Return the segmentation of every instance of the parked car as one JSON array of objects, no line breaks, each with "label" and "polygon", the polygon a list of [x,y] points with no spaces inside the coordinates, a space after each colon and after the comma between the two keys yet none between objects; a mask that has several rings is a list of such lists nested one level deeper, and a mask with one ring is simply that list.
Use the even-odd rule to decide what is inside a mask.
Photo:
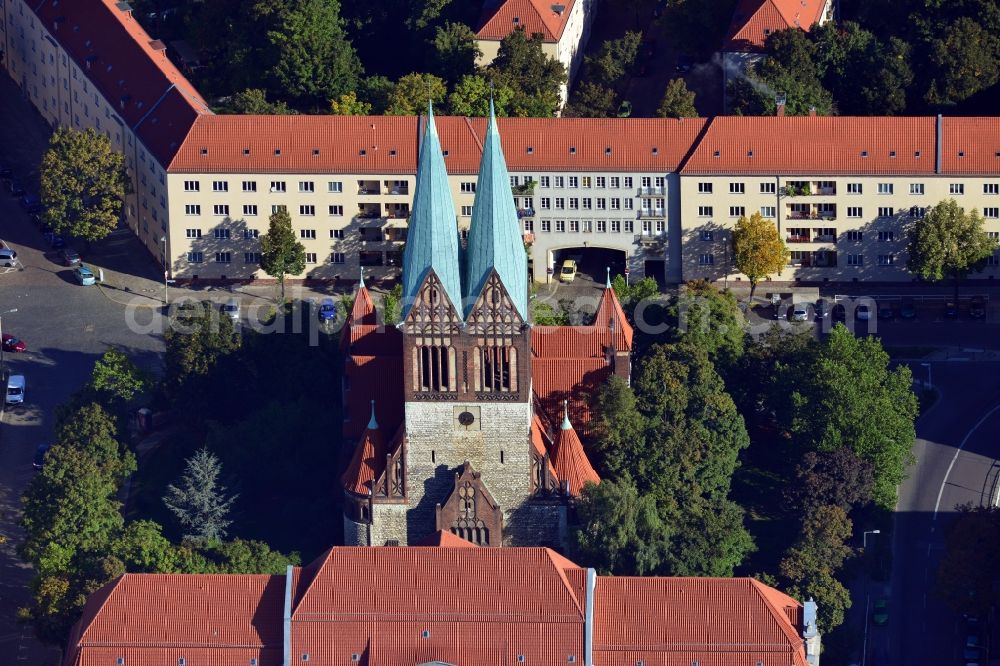
[{"label": "parked car", "polygon": [[5,400],[5,405],[19,405],[24,403],[26,384],[24,375],[16,374],[18,375],[10,375],[7,382],[7,386]]},{"label": "parked car", "polygon": [[11,334],[2,334],[2,347],[4,352],[18,353],[26,351],[26,344],[22,340]]},{"label": "parked car", "polygon": [[980,295],[972,298],[969,308],[969,314],[970,318],[977,319],[985,318],[986,314],[985,301]]},{"label": "parked car", "polygon": [[870,307],[866,304],[858,304],[855,310],[855,318],[860,321],[869,321],[872,317],[872,313]]},{"label": "parked car", "polygon": [[51,446],[47,444],[42,444],[37,447],[33,457],[32,465],[37,471],[43,468],[46,455]]},{"label": "parked car", "polygon": [[880,598],[874,603],[872,619],[873,623],[877,626],[883,626],[887,624],[889,619],[888,602],[887,598]]},{"label": "parked car", "polygon": [[824,319],[830,316],[830,310],[825,299],[819,299],[814,303],[813,308],[815,314],[815,318],[818,320]]},{"label": "parked car", "polygon": [[902,319],[912,319],[916,317],[916,311],[914,302],[912,298],[904,298],[901,303],[899,315]]},{"label": "parked car", "polygon": [[60,235],[50,231],[44,234],[44,237],[51,247],[55,249],[60,249],[65,247],[66,243],[65,239]]},{"label": "parked car", "polygon": [[64,247],[58,254],[61,263],[66,266],[75,266],[80,264],[81,260],[79,255],[72,247]]},{"label": "parked car", "polygon": [[0,266],[9,267],[15,266],[17,262],[17,252],[10,248],[0,248]]},{"label": "parked car", "polygon": [[235,322],[238,322],[240,318],[240,304],[237,298],[232,298],[220,307],[220,311],[225,315]]},{"label": "parked car", "polygon": [[957,305],[955,301],[950,300],[946,302],[944,313],[944,317],[950,319],[954,319],[958,318],[958,310]]},{"label": "parked car", "polygon": [[89,269],[81,265],[75,268],[73,272],[75,280],[82,286],[90,286],[96,284],[96,278],[93,272]]},{"label": "parked car", "polygon": [[332,298],[324,298],[319,307],[318,314],[319,320],[325,322],[335,320],[337,313],[337,308]]},{"label": "parked car", "polygon": [[792,311],[791,320],[795,322],[804,322],[808,320],[808,313],[807,306],[803,304],[793,305]]},{"label": "parked car", "polygon": [[894,316],[894,312],[891,306],[886,304],[878,305],[878,311],[877,313],[878,319],[884,319],[882,320],[892,319]]},{"label": "parked car", "polygon": [[571,259],[563,260],[559,275],[559,280],[564,283],[570,283],[574,281],[577,273],[577,262]]}]

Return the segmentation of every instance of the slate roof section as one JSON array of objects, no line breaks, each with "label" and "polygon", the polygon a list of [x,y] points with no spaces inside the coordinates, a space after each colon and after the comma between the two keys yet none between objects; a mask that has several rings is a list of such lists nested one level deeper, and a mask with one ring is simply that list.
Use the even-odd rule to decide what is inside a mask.
[{"label": "slate roof section", "polygon": [[464,313],[467,317],[494,271],[506,289],[513,305],[522,319],[528,320],[527,256],[511,188],[510,177],[506,165],[491,100],[490,115],[479,173],[468,239],[463,284],[465,303]]},{"label": "slate roof section", "polygon": [[932,117],[829,117],[815,116],[793,117],[720,117],[713,119],[680,171],[681,175],[704,174],[761,175],[933,175],[935,171],[936,139],[936,119]]},{"label": "slate roof section", "polygon": [[35,4],[34,13],[49,32],[62,46],[84,74],[162,165],[169,164],[197,116],[211,113],[205,101],[167,57],[165,50],[157,50],[153,40],[132,16],[131,12],[120,9],[116,0],[64,1],[44,0]]},{"label": "slate roof section", "polygon": [[402,315],[405,319],[429,273],[434,272],[456,312],[462,312],[462,293],[459,260],[458,230],[454,204],[432,112],[429,107],[427,124],[420,150],[413,203],[403,261],[402,278],[404,311]]},{"label": "slate roof section", "polygon": [[[493,12],[486,15],[477,33],[478,38],[484,40],[501,40],[519,27],[524,29],[529,37],[535,34],[541,34],[545,42],[556,43],[561,38],[576,0],[499,0],[499,4]],[[556,11],[556,7],[560,7],[563,11]]]},{"label": "slate roof section", "polygon": [[764,50],[766,40],[769,34],[789,28],[796,27],[808,32],[822,17],[825,0],[741,0],[735,10],[722,51],[730,52],[760,52]]}]

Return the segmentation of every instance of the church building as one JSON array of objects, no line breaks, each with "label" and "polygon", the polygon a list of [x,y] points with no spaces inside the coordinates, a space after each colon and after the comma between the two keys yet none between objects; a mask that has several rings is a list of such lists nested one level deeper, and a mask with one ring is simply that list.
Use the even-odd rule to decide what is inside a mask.
[{"label": "church building", "polygon": [[560,546],[565,538],[568,508],[587,482],[599,483],[576,430],[589,424],[588,398],[614,374],[628,381],[633,332],[608,281],[589,326],[533,326],[530,318],[527,256],[492,106],[481,157],[471,224],[467,238],[460,238],[441,145],[431,109],[428,113],[420,147],[416,185],[402,270],[403,302],[401,324],[385,326],[362,280],[343,332],[345,436],[356,448],[343,477],[345,545],[409,545],[442,530],[483,546]]}]

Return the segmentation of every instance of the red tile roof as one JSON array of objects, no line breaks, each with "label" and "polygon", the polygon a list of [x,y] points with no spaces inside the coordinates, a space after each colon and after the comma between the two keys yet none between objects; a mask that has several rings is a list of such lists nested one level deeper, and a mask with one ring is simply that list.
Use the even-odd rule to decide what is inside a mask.
[{"label": "red tile roof", "polygon": [[1000,171],[1000,117],[943,117],[942,122],[942,140],[941,173],[946,174],[957,174],[970,175],[979,174],[996,176]]},{"label": "red tile roof", "polygon": [[[549,435],[540,415],[536,413],[532,417],[530,436],[532,447],[537,454],[544,458],[551,450],[554,445]],[[547,464],[548,468],[548,473],[551,479],[558,481],[559,477],[554,468],[552,463],[551,454]]]},{"label": "red tile roof", "polygon": [[734,174],[789,175],[912,174],[933,175],[935,170],[936,126],[934,117],[786,117],[715,117],[681,169],[681,174]]},{"label": "red tile roof", "polygon": [[[486,17],[477,33],[477,38],[485,40],[501,40],[518,27],[523,27],[529,37],[535,34],[542,34],[545,42],[555,43],[561,38],[576,0],[502,0],[500,6],[491,14]],[[561,7],[562,11],[556,12],[555,7]]]},{"label": "red tile roof", "polygon": [[370,411],[370,400],[378,399],[379,418],[380,424],[385,432],[393,432],[403,420],[404,405],[401,346],[395,355],[387,352],[374,355],[352,354],[348,356],[344,371],[348,388],[345,403],[345,409],[349,418],[344,422],[343,432],[346,437],[353,439],[360,437],[367,427]]},{"label": "red tile roof", "polygon": [[439,530],[421,541],[414,545],[424,547],[470,548],[476,548],[478,546],[451,533],[443,530]]},{"label": "red tile roof", "polygon": [[163,165],[168,164],[197,115],[211,113],[202,97],[170,61],[162,49],[155,48],[151,38],[127,11],[119,10],[117,0],[97,0],[69,2],[44,0],[33,9],[40,21],[65,50],[97,89],[159,161]]},{"label": "red tile roof", "polygon": [[769,34],[793,27],[797,27],[807,31],[822,18],[822,13],[826,0],[741,0],[735,10],[722,51],[735,52],[763,52],[766,39]]},{"label": "red tile roof", "polygon": [[554,467],[560,481],[568,482],[570,495],[578,497],[587,483],[600,484],[600,478],[592,466],[589,460],[577,433],[572,427],[560,427],[557,432],[552,457]]},{"label": "red tile roof", "polygon": [[347,492],[366,496],[372,494],[374,481],[380,476],[385,466],[386,450],[384,440],[376,423],[373,429],[370,422],[362,436],[361,440],[356,446],[352,459],[342,476],[342,482]]},{"label": "red tile roof", "polygon": [[[363,656],[361,663],[406,666],[437,661],[485,666],[517,664],[521,654],[528,664],[583,663],[587,571],[547,548],[477,548],[440,533],[440,546],[427,548],[334,547],[309,566],[292,570],[290,653],[297,663],[303,654],[316,666],[352,663],[352,655]],[[105,666],[124,656],[127,664],[175,666],[181,656],[192,666],[246,666],[253,657],[263,666],[282,663],[284,576],[245,576],[130,574],[94,594],[69,644],[66,664]],[[797,601],[750,579],[641,578],[597,577],[593,601],[593,664],[633,666],[638,661],[665,666],[688,666],[693,661],[712,666],[806,666]]]},{"label": "red tile roof", "polygon": [[624,313],[620,302],[613,288],[606,288],[603,292],[602,297],[595,314],[593,327],[598,330],[607,332],[608,344],[613,345],[616,351],[630,351],[632,347],[634,332]]}]

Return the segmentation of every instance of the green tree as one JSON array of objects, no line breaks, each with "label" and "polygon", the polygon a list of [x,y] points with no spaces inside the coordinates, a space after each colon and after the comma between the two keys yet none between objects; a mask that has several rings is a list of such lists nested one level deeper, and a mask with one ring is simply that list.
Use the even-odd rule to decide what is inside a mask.
[{"label": "green tree", "polygon": [[383,320],[386,326],[394,326],[401,322],[402,297],[402,285],[398,282],[392,289],[383,296],[382,306],[383,312]]},{"label": "green tree", "polygon": [[211,559],[219,562],[216,569],[220,573],[234,574],[247,573],[245,574],[258,573],[283,574],[289,565],[300,565],[299,553],[284,554],[270,548],[266,543],[254,540],[235,539],[228,542],[209,543],[202,547],[202,551]]},{"label": "green tree", "polygon": [[475,34],[469,26],[462,23],[452,22],[446,22],[436,28],[433,42],[436,73],[446,81],[454,85],[467,76],[476,74],[476,60],[482,55]]},{"label": "green tree", "polygon": [[[766,57],[755,66],[748,76],[761,82],[772,91],[786,93],[785,115],[807,115],[813,108],[818,115],[830,115],[833,111],[833,96],[822,84],[822,69],[817,65],[816,46],[805,32],[798,28],[788,28],[771,34],[766,41]],[[775,103],[773,98],[763,100],[769,114],[775,113]]]},{"label": "green tree", "polygon": [[602,574],[635,575],[650,575],[658,570],[665,545],[664,540],[668,530],[659,517],[655,501],[649,496],[640,494],[630,479],[605,480],[598,484],[586,484],[577,505],[578,527],[574,532],[572,548],[576,560],[596,569]]},{"label": "green tree", "polygon": [[549,117],[557,112],[561,104],[561,88],[567,81],[566,69],[562,63],[545,54],[542,49],[543,37],[539,34],[528,37],[523,27],[518,27],[502,40],[496,57],[487,70],[492,75],[494,82],[507,85],[514,93],[508,108],[508,114],[512,116]]},{"label": "green tree", "polygon": [[957,518],[951,522],[946,531],[945,552],[936,574],[936,594],[957,612],[983,615],[988,613],[994,598],[996,572],[1000,569],[1000,508],[990,506],[982,507],[967,504],[959,506]]},{"label": "green tree", "polygon": [[695,104],[695,93],[687,88],[685,80],[681,78],[671,79],[666,88],[663,97],[657,110],[657,116],[665,118],[675,118],[698,117],[698,113]]},{"label": "green tree", "polygon": [[924,97],[927,102],[934,105],[950,105],[964,100],[976,93],[992,86],[998,81],[1000,57],[1000,39],[995,32],[983,26],[974,17],[962,16],[943,26],[939,36],[931,41],[930,61],[937,70]]},{"label": "green tree", "polygon": [[668,0],[663,20],[668,36],[668,41],[682,52],[709,58],[718,49],[718,45],[722,43],[736,7],[736,0]]},{"label": "green tree", "polygon": [[808,369],[790,392],[792,407],[791,431],[796,441],[807,450],[834,451],[843,446],[849,446],[857,456],[871,464],[874,476],[874,501],[880,506],[892,509],[896,500],[896,487],[905,477],[905,471],[912,459],[911,449],[916,436],[914,423],[918,413],[917,399],[911,391],[912,377],[909,367],[901,365],[890,370],[890,360],[877,337],[857,338],[842,325],[837,325],[820,346]]},{"label": "green tree", "polygon": [[50,138],[48,148],[42,157],[40,179],[40,197],[45,209],[43,215],[44,221],[59,233],[65,233],[89,241],[97,241],[107,236],[117,227],[122,215],[124,197],[129,190],[123,154],[113,150],[107,136],[91,128],[81,131],[67,127],[59,127]]},{"label": "green tree", "polygon": [[285,279],[287,275],[296,275],[302,273],[305,269],[305,247],[298,241],[292,228],[291,218],[286,209],[282,208],[271,214],[269,222],[269,229],[267,233],[260,237],[261,255],[261,268],[269,275],[279,280],[281,291],[282,303],[285,299]]},{"label": "green tree", "polygon": [[339,0],[294,0],[293,4],[284,11],[279,25],[268,33],[268,37],[275,50],[276,62],[272,70],[272,75],[286,94],[318,108],[326,106],[330,100],[355,89],[362,70],[361,64],[343,30]]},{"label": "green tree", "polygon": [[845,542],[851,538],[853,525],[843,508],[836,506],[819,506],[813,511],[804,515],[800,536],[787,553],[780,565],[781,574],[797,585],[823,571],[834,573],[839,570],[853,551]]},{"label": "green tree", "polygon": [[133,573],[175,573],[179,571],[178,553],[172,543],[162,535],[162,528],[158,523],[148,520],[139,520],[129,523],[121,533],[115,537],[108,550],[124,564],[126,570]]},{"label": "green tree", "polygon": [[167,493],[163,498],[164,503],[174,514],[185,531],[185,537],[211,542],[222,540],[232,522],[228,516],[236,496],[228,494],[225,487],[220,484],[221,463],[215,455],[203,447],[186,461],[186,469],[179,481],[179,485],[171,484],[167,487]]},{"label": "green tree", "polygon": [[455,85],[453,91],[449,94],[447,107],[453,115],[473,117],[486,117],[489,113],[489,103],[492,95],[496,116],[508,116],[506,109],[514,93],[508,86],[502,84],[491,87],[487,79],[483,76],[477,74],[462,77]]},{"label": "green tree", "polygon": [[597,461],[603,478],[622,479],[645,475],[640,466],[646,455],[646,434],[647,424],[639,411],[634,393],[624,379],[614,376],[601,386],[591,405],[593,411],[592,425],[594,448],[601,458]]},{"label": "green tree", "polygon": [[852,604],[850,592],[830,571],[822,570],[811,576],[800,585],[792,586],[788,591],[792,596],[801,600],[812,599],[817,602],[817,626],[821,634],[826,634],[843,624],[847,610],[851,608]]},{"label": "green tree", "polygon": [[567,117],[615,117],[619,108],[619,98],[615,90],[601,83],[590,81],[583,81],[576,88],[570,100],[566,106],[563,115]]},{"label": "green tree", "polygon": [[566,326],[570,325],[569,318],[567,314],[562,310],[547,303],[536,300],[532,300],[531,307],[532,314],[531,318],[534,325],[539,326]]},{"label": "green tree", "polygon": [[435,101],[442,105],[447,96],[447,87],[444,81],[438,77],[431,74],[411,73],[400,78],[394,87],[389,99],[389,105],[386,111],[387,115],[417,115],[425,112],[429,102]]},{"label": "green tree", "polygon": [[617,275],[611,280],[612,287],[621,304],[626,315],[634,324],[635,311],[644,301],[648,302],[662,297],[659,285],[653,277],[646,277],[641,280],[628,281],[623,275]]},{"label": "green tree", "polygon": [[395,84],[391,80],[384,76],[371,76],[363,79],[359,82],[358,91],[358,97],[363,103],[368,104],[371,108],[371,113],[378,114],[384,114],[389,107],[390,101]]},{"label": "green tree", "polygon": [[719,367],[728,370],[744,352],[746,320],[735,297],[728,291],[721,291],[708,281],[700,280],[687,283],[668,313],[672,324],[672,339],[702,348]]},{"label": "green tree", "polygon": [[988,258],[997,249],[997,242],[983,229],[984,220],[977,210],[967,212],[953,199],[947,199],[932,207],[924,217],[917,219],[908,230],[908,269],[924,280],[940,281],[949,277],[953,279],[956,299],[958,295],[959,281],[971,271],[981,271]]},{"label": "green tree", "polygon": [[229,317],[221,317],[212,303],[206,301],[178,308],[165,332],[165,370],[163,384],[164,390],[175,406],[184,407],[199,399],[205,384],[209,379],[210,372],[221,360],[241,347],[241,338]]},{"label": "green tree", "polygon": [[621,38],[604,41],[596,54],[586,57],[585,61],[588,78],[592,81],[598,81],[615,88],[619,88],[636,64],[643,35],[637,31],[627,31]]},{"label": "green tree", "polygon": [[231,95],[225,107],[227,112],[242,115],[285,115],[296,114],[294,110],[290,109],[285,102],[268,102],[266,90],[259,88],[248,88]]},{"label": "green tree", "polygon": [[661,518],[666,523],[674,526],[665,558],[665,566],[661,568],[662,573],[673,576],[732,577],[735,570],[756,547],[750,534],[745,528],[743,522],[744,513],[742,508],[733,501],[726,499],[707,500],[702,498],[692,498],[678,515],[666,515]]},{"label": "green tree", "polygon": [[111,348],[107,350],[95,363],[92,373],[91,386],[100,395],[106,395],[111,400],[130,404],[150,388],[151,380],[148,374],[133,363],[126,354],[119,350]]},{"label": "green tree", "polygon": [[740,216],[732,232],[733,265],[749,279],[751,286],[748,302],[752,304],[755,290],[760,280],[768,275],[780,272],[786,265],[789,254],[786,246],[773,222],[765,219],[756,211],[750,217]]},{"label": "green tree", "polygon": [[874,477],[871,464],[861,459],[846,445],[831,452],[807,452],[796,467],[794,479],[790,482],[785,494],[788,506],[793,507],[801,515],[808,516],[822,506],[834,506],[846,511],[865,505],[871,500],[874,483]]},{"label": "green tree", "polygon": [[352,91],[341,95],[330,102],[330,108],[331,114],[344,116],[361,115],[369,115],[372,110],[372,104],[359,100],[355,92]]}]

